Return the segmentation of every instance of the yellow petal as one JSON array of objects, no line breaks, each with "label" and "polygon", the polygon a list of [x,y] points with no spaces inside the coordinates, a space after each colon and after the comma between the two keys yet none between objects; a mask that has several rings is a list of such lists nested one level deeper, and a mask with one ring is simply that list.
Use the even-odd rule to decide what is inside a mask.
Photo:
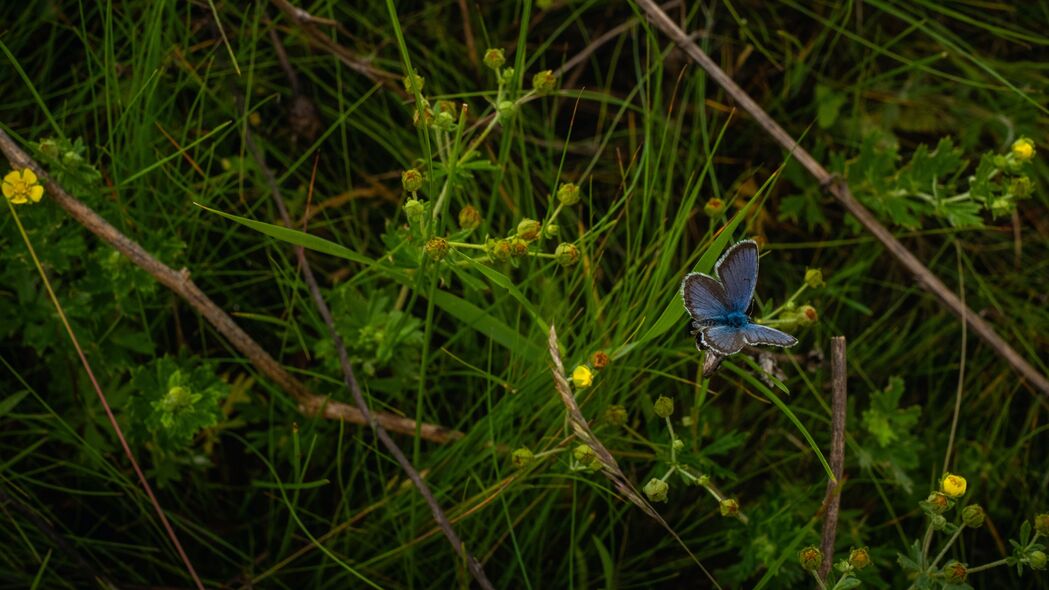
[{"label": "yellow petal", "polygon": [[14,187],[7,182],[3,182],[2,185],[2,194],[6,197],[11,199],[14,195]]},{"label": "yellow petal", "polygon": [[39,202],[44,194],[44,189],[41,185],[35,184],[30,189],[29,195],[33,202]]},{"label": "yellow petal", "polygon": [[25,168],[22,172],[22,179],[28,184],[33,184],[37,183],[37,177],[33,171],[29,168]]},{"label": "yellow petal", "polygon": [[13,183],[17,182],[21,180],[21,174],[17,171],[13,171],[6,174],[2,180],[6,183]]},{"label": "yellow petal", "polygon": [[22,194],[17,194],[10,199],[12,203],[18,205],[27,203],[26,197]]}]

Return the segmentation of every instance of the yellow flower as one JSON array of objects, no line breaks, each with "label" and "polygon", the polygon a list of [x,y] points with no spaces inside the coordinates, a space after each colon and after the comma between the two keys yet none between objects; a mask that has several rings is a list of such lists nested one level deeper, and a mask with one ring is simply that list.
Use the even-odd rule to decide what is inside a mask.
[{"label": "yellow flower", "polygon": [[20,171],[12,171],[3,178],[2,187],[2,191],[3,195],[16,205],[25,204],[31,201],[35,203],[40,201],[44,193],[44,189],[38,182],[37,176],[31,169],[27,168]]},{"label": "yellow flower", "polygon": [[964,477],[958,475],[946,473],[941,480],[941,489],[944,494],[952,498],[957,498],[965,494],[967,483]]},{"label": "yellow flower", "polygon": [[578,388],[587,388],[591,386],[593,381],[593,374],[589,367],[583,365],[579,365],[573,370],[571,378],[574,385]]},{"label": "yellow flower", "polygon": [[1011,149],[1013,156],[1018,160],[1022,162],[1032,159],[1035,153],[1035,146],[1033,141],[1027,138],[1023,137],[1013,142]]}]

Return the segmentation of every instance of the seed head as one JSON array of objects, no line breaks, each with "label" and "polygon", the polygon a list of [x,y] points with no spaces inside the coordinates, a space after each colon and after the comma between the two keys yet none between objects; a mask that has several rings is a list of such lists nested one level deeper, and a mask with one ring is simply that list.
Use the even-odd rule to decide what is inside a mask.
[{"label": "seed head", "polygon": [[412,168],[402,172],[401,178],[403,187],[405,191],[415,193],[422,187],[423,181],[423,175],[419,170]]},{"label": "seed head", "polygon": [[557,82],[557,77],[553,74],[552,70],[544,70],[534,75],[532,81],[534,90],[540,94],[547,94],[551,92],[556,88]]},{"label": "seed head", "polygon": [[471,205],[467,205],[459,212],[458,221],[461,228],[467,230],[472,230],[477,228],[480,224],[482,220],[480,212],[476,208]]},{"label": "seed head", "polygon": [[483,59],[485,65],[492,70],[499,70],[505,63],[505,53],[503,49],[499,48],[490,48],[485,53]]},{"label": "seed head", "polygon": [[813,546],[809,546],[799,551],[799,563],[806,571],[813,572],[817,571],[820,567],[822,565],[823,557],[822,551],[817,547]]},{"label": "seed head", "polygon": [[580,256],[579,250],[574,244],[563,242],[556,247],[555,254],[555,260],[563,267],[568,268],[578,263]]},{"label": "seed head", "polygon": [[719,510],[720,508],[720,514],[724,517],[738,517],[740,508],[738,501],[735,499],[727,498],[720,501]]},{"label": "seed head", "polygon": [[643,491],[650,501],[655,502],[663,502],[667,501],[667,496],[669,489],[669,485],[663,480],[656,478],[652,478],[647,482],[643,488]]},{"label": "seed head", "polygon": [[944,566],[942,571],[945,581],[951,584],[961,584],[965,582],[967,577],[967,569],[965,565],[956,561],[952,561]]},{"label": "seed head", "polygon": [[674,404],[673,399],[662,395],[654,402],[654,412],[661,418],[668,418],[674,413]]},{"label": "seed head", "polygon": [[446,257],[450,248],[448,241],[442,237],[433,237],[424,245],[424,253],[430,258],[435,261],[439,261]]},{"label": "seed head", "polygon": [[523,468],[529,465],[534,459],[534,455],[532,451],[524,446],[513,451],[511,457],[511,463],[516,468]]},{"label": "seed head", "polygon": [[591,364],[595,369],[600,370],[604,368],[609,364],[610,360],[608,354],[602,351],[596,351],[591,357]]},{"label": "seed head", "polygon": [[869,551],[867,547],[852,548],[847,562],[856,570],[861,570],[871,565],[871,560]]},{"label": "seed head", "polygon": [[580,201],[580,191],[578,186],[573,183],[567,183],[560,186],[557,192],[557,200],[564,206],[569,207],[574,205]]},{"label": "seed head", "polygon": [[704,206],[704,213],[709,217],[717,217],[724,213],[726,207],[724,201],[716,197],[708,200]]}]

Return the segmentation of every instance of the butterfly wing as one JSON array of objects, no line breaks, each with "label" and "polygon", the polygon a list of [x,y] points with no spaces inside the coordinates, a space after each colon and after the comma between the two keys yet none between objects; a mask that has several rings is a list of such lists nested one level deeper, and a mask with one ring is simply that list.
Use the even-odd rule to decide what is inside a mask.
[{"label": "butterfly wing", "polygon": [[686,309],[698,327],[724,317],[729,311],[728,301],[723,286],[710,276],[700,273],[689,273],[683,280],[681,290],[682,296]]},{"label": "butterfly wing", "polygon": [[716,354],[722,356],[728,356],[739,352],[746,343],[743,330],[746,328],[738,328],[726,325],[716,325],[704,328],[700,331],[700,344],[704,347]]},{"label": "butterfly wing", "polygon": [[756,242],[752,240],[745,240],[735,244],[720,258],[715,267],[715,271],[725,293],[726,301],[730,311],[746,313],[754,294],[758,273],[758,250]]},{"label": "butterfly wing", "polygon": [[794,346],[798,342],[796,338],[786,333],[776,329],[758,324],[753,323],[749,323],[741,329],[742,336],[747,345],[771,345],[783,347],[789,347]]}]

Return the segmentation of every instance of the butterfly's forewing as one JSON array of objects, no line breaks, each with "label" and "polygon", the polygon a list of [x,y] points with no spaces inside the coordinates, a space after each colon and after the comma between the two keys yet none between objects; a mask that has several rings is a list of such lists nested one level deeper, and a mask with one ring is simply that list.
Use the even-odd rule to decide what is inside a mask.
[{"label": "butterfly's forewing", "polygon": [[721,284],[709,276],[701,273],[689,273],[684,279],[682,285],[682,295],[686,309],[694,321],[700,324],[723,317],[730,311],[724,289]]},{"label": "butterfly's forewing", "polygon": [[747,345],[773,345],[783,347],[789,347],[794,346],[798,342],[796,338],[779,330],[758,324],[750,323],[742,328],[742,335]]},{"label": "butterfly's forewing", "polygon": [[735,312],[746,313],[754,293],[758,272],[758,251],[757,244],[751,240],[744,240],[734,245],[724,254],[715,267],[716,273],[723,287],[729,309]]},{"label": "butterfly's forewing", "polygon": [[728,356],[736,353],[740,351],[746,343],[741,328],[725,325],[717,325],[702,329],[700,333],[701,341],[702,345],[711,351],[721,356]]}]

